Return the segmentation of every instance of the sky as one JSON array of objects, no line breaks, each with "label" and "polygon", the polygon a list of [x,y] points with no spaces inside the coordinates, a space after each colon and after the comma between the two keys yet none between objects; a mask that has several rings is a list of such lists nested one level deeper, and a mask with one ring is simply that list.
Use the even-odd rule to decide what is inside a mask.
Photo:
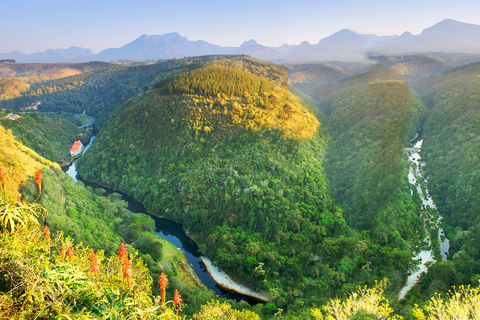
[{"label": "sky", "polygon": [[251,38],[266,46],[279,46],[283,44],[298,44],[304,41],[314,43],[342,29],[350,29],[359,33],[373,33],[379,35],[399,35],[406,31],[418,34],[424,29],[447,18],[480,25],[480,1],[470,0],[268,0],[63,0],[2,0],[0,7],[0,53],[17,50],[26,54],[74,46],[88,48],[97,53],[104,49],[120,47],[134,40],[143,34],[161,34],[176,32],[190,40],[202,40],[223,46],[238,46]]}]

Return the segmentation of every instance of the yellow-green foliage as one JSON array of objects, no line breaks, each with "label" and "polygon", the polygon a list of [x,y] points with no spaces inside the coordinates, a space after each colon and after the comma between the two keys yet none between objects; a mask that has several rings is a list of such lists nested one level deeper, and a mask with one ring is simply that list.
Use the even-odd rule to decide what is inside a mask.
[{"label": "yellow-green foliage", "polygon": [[218,301],[212,301],[201,307],[201,311],[194,315],[193,319],[198,320],[214,320],[218,319],[239,320],[260,320],[260,317],[256,313],[246,310],[237,310],[233,309],[231,305],[225,302],[221,303]]},{"label": "yellow-green foliage", "polygon": [[22,93],[29,90],[32,82],[30,78],[26,77],[21,77],[15,78],[0,78],[0,100],[5,100],[10,99],[21,96]]},{"label": "yellow-green foliage", "polygon": [[[96,251],[99,268],[98,275],[91,274],[90,261],[91,249],[81,244],[73,246],[74,240],[60,233],[48,240],[41,232],[37,225],[28,223],[22,228],[17,228],[15,233],[0,232],[0,294],[0,318],[19,319],[47,318],[96,319],[114,318],[119,319],[175,319],[173,302],[168,302],[163,308],[158,297],[151,297],[152,280],[146,267],[136,253],[127,258],[131,261],[132,277],[128,283],[123,280],[121,263],[116,255],[107,258],[102,251]],[[64,257],[68,247],[73,247],[73,258]]]},{"label": "yellow-green foliage", "polygon": [[221,93],[231,96],[240,96],[245,92],[254,93],[271,92],[275,85],[266,79],[254,75],[248,72],[234,68],[215,65],[208,66],[179,74],[160,82],[156,87],[160,89],[162,93],[169,94],[180,94],[184,93],[211,96]]},{"label": "yellow-green foliage", "polygon": [[412,311],[415,317],[420,320],[457,320],[480,319],[480,288],[475,288],[460,286],[457,290],[454,286],[453,291],[448,292],[444,299],[440,294],[436,294],[431,300],[428,305],[423,308],[423,310],[417,307]]},{"label": "yellow-green foliage", "polygon": [[3,185],[7,194],[15,199],[20,199],[19,189],[18,191],[19,186],[25,183],[29,178],[34,176],[36,170],[53,169],[60,169],[59,165],[41,157],[30,149],[22,145],[21,142],[16,141],[10,130],[6,130],[0,126],[0,166],[4,171]]},{"label": "yellow-green foliage", "polygon": [[317,320],[347,320],[362,312],[370,315],[374,315],[379,319],[389,319],[393,320],[402,318],[392,314],[393,310],[389,305],[388,300],[383,297],[383,288],[387,282],[383,281],[375,288],[360,287],[343,301],[336,299],[330,301],[320,309],[312,309],[311,314]]},{"label": "yellow-green foliage", "polygon": [[[187,126],[197,134],[216,132],[237,128],[255,132],[265,129],[276,129],[282,132],[286,138],[304,139],[313,137],[318,131],[320,124],[314,115],[302,107],[298,99],[285,90],[279,88],[274,92],[270,93],[254,94],[245,93],[242,97],[228,96],[224,94],[219,94],[214,97],[207,97],[195,95],[182,95],[176,102],[176,107],[184,109],[183,118],[170,120],[172,125],[185,121]],[[167,97],[159,97],[163,100],[171,100]]]}]

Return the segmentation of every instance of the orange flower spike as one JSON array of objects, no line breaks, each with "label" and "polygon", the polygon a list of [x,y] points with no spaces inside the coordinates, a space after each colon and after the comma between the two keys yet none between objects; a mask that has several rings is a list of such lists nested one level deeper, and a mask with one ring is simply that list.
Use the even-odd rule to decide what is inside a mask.
[{"label": "orange flower spike", "polygon": [[73,251],[72,247],[69,246],[67,250],[67,258],[68,256],[70,263],[72,260],[73,255]]},{"label": "orange flower spike", "polygon": [[162,305],[165,303],[166,289],[168,286],[169,282],[166,274],[162,272],[160,276],[159,277],[159,284],[161,296],[161,299]]},{"label": "orange flower spike", "polygon": [[43,232],[46,239],[49,240],[50,238],[50,233],[51,235],[50,229],[46,226],[45,225]]},{"label": "orange flower spike", "polygon": [[99,272],[99,267],[98,263],[97,258],[92,248],[90,256],[90,272],[96,277]]},{"label": "orange flower spike", "polygon": [[132,273],[131,264],[127,257],[123,261],[122,272],[123,270],[123,277],[127,282],[129,288],[130,285],[130,280],[132,276]]},{"label": "orange flower spike", "polygon": [[41,184],[43,177],[43,175],[41,171],[39,170],[37,170],[35,176],[35,181],[38,186],[39,192],[38,197],[32,202],[34,203],[40,198],[41,194]]},{"label": "orange flower spike", "polygon": [[60,256],[63,261],[65,258],[65,250],[62,248],[60,251]]},{"label": "orange flower spike", "polygon": [[175,304],[176,308],[176,314],[178,317],[178,313],[180,309],[181,305],[183,302],[182,298],[177,289],[175,289],[174,296],[173,295],[173,300]]},{"label": "orange flower spike", "polygon": [[43,175],[41,171],[39,170],[37,170],[35,176],[35,182],[38,184],[40,184],[43,178]]},{"label": "orange flower spike", "polygon": [[159,277],[159,285],[160,289],[166,289],[168,287],[169,281],[168,283],[168,278],[166,274],[162,272],[160,276]]},{"label": "orange flower spike", "polygon": [[175,305],[180,306],[183,302],[183,301],[180,294],[179,293],[177,289],[175,289],[173,300],[175,304]]},{"label": "orange flower spike", "polygon": [[125,244],[123,243],[121,243],[119,250],[118,256],[119,254],[119,259],[122,263],[123,261],[128,255],[127,249]]}]

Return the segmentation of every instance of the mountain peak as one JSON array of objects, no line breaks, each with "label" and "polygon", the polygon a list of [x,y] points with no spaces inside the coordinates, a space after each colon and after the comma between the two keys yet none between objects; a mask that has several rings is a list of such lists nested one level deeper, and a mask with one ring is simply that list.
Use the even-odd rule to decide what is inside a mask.
[{"label": "mountain peak", "polygon": [[241,47],[253,46],[258,44],[255,40],[251,39],[242,43]]},{"label": "mountain peak", "polygon": [[443,36],[456,37],[462,35],[462,36],[467,34],[480,33],[480,25],[473,24],[460,22],[452,19],[446,19],[430,27],[423,30],[421,34],[423,36]]}]

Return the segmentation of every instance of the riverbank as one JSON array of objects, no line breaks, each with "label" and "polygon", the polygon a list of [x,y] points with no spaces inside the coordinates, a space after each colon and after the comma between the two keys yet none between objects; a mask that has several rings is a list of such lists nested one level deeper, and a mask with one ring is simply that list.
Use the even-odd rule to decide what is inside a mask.
[{"label": "riverbank", "polygon": [[202,261],[214,280],[222,287],[236,292],[244,295],[249,296],[262,302],[269,302],[271,299],[267,293],[263,292],[257,292],[245,286],[238,283],[231,279],[229,275],[219,269],[213,264],[209,258],[201,256]]}]

